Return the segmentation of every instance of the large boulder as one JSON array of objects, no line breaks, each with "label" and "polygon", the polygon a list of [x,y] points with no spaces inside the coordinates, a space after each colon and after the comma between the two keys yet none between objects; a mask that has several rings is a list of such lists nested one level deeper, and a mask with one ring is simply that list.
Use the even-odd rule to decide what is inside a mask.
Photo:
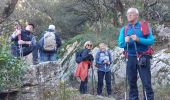
[{"label": "large boulder", "polygon": [[170,53],[168,53],[168,49],[163,49],[165,50],[162,50],[158,52],[153,56],[152,63],[151,71],[152,75],[152,79],[153,85],[157,87],[158,86],[165,86],[169,84],[170,84]]},{"label": "large boulder", "polygon": [[156,28],[157,33],[156,40],[156,47],[157,45],[159,49],[159,47],[165,48],[169,47],[167,48],[170,49],[170,27],[166,27],[163,23],[163,25],[158,25]]},{"label": "large boulder", "polygon": [[21,93],[19,94],[17,99],[20,100],[42,100],[44,97],[44,92],[49,91],[56,91],[57,88],[59,83],[59,79],[58,74],[59,76],[59,71],[60,65],[59,65],[55,62],[49,62],[41,64],[34,66],[29,66],[26,71],[23,77],[22,76],[22,81],[23,85],[21,89]]},{"label": "large boulder", "polygon": [[[9,91],[5,91],[1,93],[0,97],[4,100],[6,96],[5,97],[5,93],[10,92],[9,98],[13,98],[12,100],[42,100],[46,97],[44,97],[45,93],[50,91],[50,93],[55,92],[58,88],[59,82],[60,80],[58,76],[59,76],[59,71],[60,65],[55,62],[46,62],[41,64],[28,66],[25,70],[25,71],[22,77],[21,75],[22,80],[22,84],[21,88],[12,89]],[[10,100],[12,99],[8,99]]]}]

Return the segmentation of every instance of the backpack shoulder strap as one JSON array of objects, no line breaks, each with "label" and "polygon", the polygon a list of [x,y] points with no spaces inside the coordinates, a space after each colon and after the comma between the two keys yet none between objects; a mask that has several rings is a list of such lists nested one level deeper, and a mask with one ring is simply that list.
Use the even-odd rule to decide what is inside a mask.
[{"label": "backpack shoulder strap", "polygon": [[111,53],[108,49],[107,52],[109,56],[110,57],[111,57]]},{"label": "backpack shoulder strap", "polygon": [[126,37],[128,28],[128,26],[127,24],[124,28],[124,37]]},{"label": "backpack shoulder strap", "polygon": [[146,35],[150,34],[149,23],[149,22],[145,20],[141,20],[140,22],[141,28],[141,30],[143,34],[143,36],[148,36]]}]

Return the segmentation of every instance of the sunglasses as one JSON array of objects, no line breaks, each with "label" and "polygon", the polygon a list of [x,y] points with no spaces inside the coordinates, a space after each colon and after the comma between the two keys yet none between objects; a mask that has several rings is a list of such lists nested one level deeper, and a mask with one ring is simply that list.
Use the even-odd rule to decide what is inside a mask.
[{"label": "sunglasses", "polygon": [[92,45],[88,44],[85,46],[92,47]]}]

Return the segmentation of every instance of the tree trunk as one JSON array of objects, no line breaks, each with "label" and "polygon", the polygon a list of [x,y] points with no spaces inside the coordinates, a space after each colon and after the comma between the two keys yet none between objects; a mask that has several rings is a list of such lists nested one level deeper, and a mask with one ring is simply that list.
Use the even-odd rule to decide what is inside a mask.
[{"label": "tree trunk", "polygon": [[0,13],[0,24],[8,18],[13,12],[18,1],[19,0],[1,0]]}]

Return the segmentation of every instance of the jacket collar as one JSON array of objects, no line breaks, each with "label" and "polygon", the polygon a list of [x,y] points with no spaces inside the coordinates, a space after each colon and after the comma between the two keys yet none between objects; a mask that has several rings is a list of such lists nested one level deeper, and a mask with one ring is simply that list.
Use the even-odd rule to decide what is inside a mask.
[{"label": "jacket collar", "polygon": [[[140,24],[138,20],[134,25],[135,26],[140,26]],[[128,21],[128,26],[132,27],[133,25],[129,22]]]}]

